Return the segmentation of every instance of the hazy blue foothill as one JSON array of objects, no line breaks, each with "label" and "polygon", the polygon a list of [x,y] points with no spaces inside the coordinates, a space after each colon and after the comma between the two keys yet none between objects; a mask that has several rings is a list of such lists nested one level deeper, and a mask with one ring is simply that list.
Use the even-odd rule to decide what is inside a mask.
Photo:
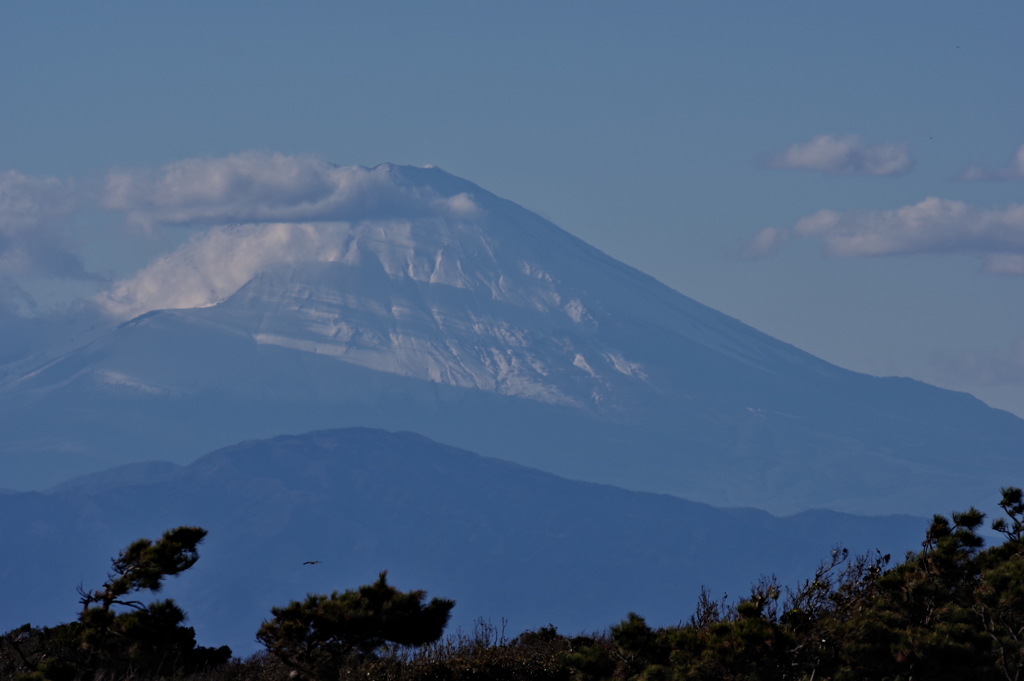
[{"label": "hazy blue foothill", "polygon": [[76,585],[92,588],[103,581],[111,556],[128,541],[186,523],[210,530],[197,565],[164,589],[188,612],[202,645],[230,645],[237,654],[255,650],[254,633],[273,605],[370,581],[384,568],[393,584],[456,600],[453,625],[469,628],[477,617],[508,620],[509,633],[554,622],[563,632],[602,629],[634,609],[654,624],[671,624],[690,615],[702,583],[716,595],[741,596],[762,573],[773,572],[789,584],[808,576],[838,542],[855,552],[877,549],[899,555],[918,546],[926,520],[905,516],[861,517],[828,511],[810,511],[782,518],[753,509],[719,509],[673,497],[571,480],[434,442],[419,435],[360,428],[317,432],[246,442],[211,453],[180,469],[163,463],[123,467],[73,480],[47,491],[0,496],[0,570],[5,586],[0,631],[31,621],[38,626],[73,619],[77,609]]},{"label": "hazy blue foothill", "polygon": [[[247,439],[326,428],[365,426],[418,432],[444,442],[569,477],[678,496],[719,506],[750,506],[785,514],[819,507],[864,514],[901,513],[924,515],[979,503],[1021,477],[1024,421],[969,396],[906,379],[873,377],[839,368],[690,299],[586,244],[539,216],[437,168],[384,165],[373,168],[307,168],[343,188],[326,198],[315,223],[267,223],[270,218],[308,219],[301,205],[267,209],[241,202],[222,215],[263,221],[216,228],[148,267],[101,300],[110,312],[132,319],[76,348],[39,354],[0,368],[0,480],[11,489],[38,489],[119,464],[158,459],[184,464],[212,449]],[[259,165],[261,156],[233,158],[232,162]]]}]

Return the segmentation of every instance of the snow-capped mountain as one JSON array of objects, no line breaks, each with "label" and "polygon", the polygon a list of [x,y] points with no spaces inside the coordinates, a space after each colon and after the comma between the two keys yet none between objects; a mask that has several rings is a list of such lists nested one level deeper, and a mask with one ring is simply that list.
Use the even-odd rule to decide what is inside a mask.
[{"label": "snow-capped mountain", "polygon": [[[392,198],[391,212],[378,205],[367,211],[371,219],[333,222],[249,224],[218,231],[219,253],[238,254],[257,249],[263,257],[246,259],[263,267],[242,268],[243,276],[223,289],[232,294],[221,302],[213,285],[184,308],[219,301],[219,317],[260,343],[331,356],[361,367],[442,384],[584,408],[616,399],[616,386],[650,382],[642,365],[626,356],[633,348],[614,329],[634,323],[651,323],[671,329],[685,338],[754,364],[765,354],[827,370],[828,366],[678,294],[618,262],[531,213],[437,169],[401,168],[385,164],[370,171],[420,200],[418,206]],[[208,248],[209,239],[177,253],[167,264],[178,270],[195,268],[194,259]],[[132,307],[133,295],[115,293],[104,300],[113,309]]]},{"label": "snow-capped mountain", "polygon": [[320,428],[359,425],[415,430],[446,441],[572,477],[676,494],[716,504],[751,505],[782,512],[824,506],[846,511],[927,513],[990,498],[998,485],[1019,484],[1024,422],[969,397],[905,379],[879,379],[839,369],[688,298],[589,246],[542,218],[439,169],[384,165],[371,169],[342,169],[332,203],[294,200],[290,209],[266,208],[201,213],[212,222],[237,218],[236,224],[214,227],[98,299],[110,314],[133,318],[108,334],[71,352],[9,369],[0,389],[0,467],[7,487],[37,486],[125,461],[164,458],[181,462],[240,439]]}]

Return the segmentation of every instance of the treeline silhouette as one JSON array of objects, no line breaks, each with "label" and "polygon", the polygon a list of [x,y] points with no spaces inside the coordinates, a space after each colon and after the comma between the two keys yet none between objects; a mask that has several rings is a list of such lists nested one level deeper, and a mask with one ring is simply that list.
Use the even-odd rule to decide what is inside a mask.
[{"label": "treeline silhouette", "polygon": [[173,678],[201,681],[367,680],[408,681],[599,681],[605,679],[646,681],[817,680],[1024,680],[1024,493],[1018,488],[1003,488],[1000,505],[1005,515],[990,524],[1005,540],[986,549],[980,533],[986,515],[975,509],[932,518],[920,551],[891,566],[888,554],[852,556],[840,547],[805,582],[787,587],[767,577],[753,585],[748,596],[732,603],[701,590],[694,613],[674,627],[652,628],[635,612],[603,633],[566,637],[552,625],[510,638],[489,622],[478,621],[474,631],[441,638],[455,602],[393,588],[383,572],[375,583],[274,608],[256,635],[266,650],[244,660],[231,657],[230,649],[197,647],[193,629],[183,626],[184,612],[170,599],[143,604],[137,594],[159,591],[163,580],[193,566],[206,531],[192,526],[170,529],[158,540],[138,539],[113,559],[107,581],[94,591],[79,590],[82,609],[77,621],[42,629],[27,624],[0,636],[0,678],[22,681],[110,681]]}]

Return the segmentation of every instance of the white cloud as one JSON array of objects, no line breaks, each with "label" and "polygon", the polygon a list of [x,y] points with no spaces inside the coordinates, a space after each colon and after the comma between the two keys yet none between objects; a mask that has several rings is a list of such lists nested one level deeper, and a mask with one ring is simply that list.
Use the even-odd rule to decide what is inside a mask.
[{"label": "white cloud", "polygon": [[[409,232],[440,220],[455,225],[481,217],[484,213],[471,194],[461,192],[448,196],[406,180],[400,168],[384,165],[374,168],[333,166],[311,157],[250,152],[221,158],[191,159],[170,164],[157,171],[120,171],[109,174],[103,203],[108,209],[125,212],[130,222],[148,227],[179,224],[213,225],[179,249],[154,261],[131,277],[118,282],[94,299],[109,316],[125,319],[156,309],[205,307],[223,301],[260,272],[276,265],[300,262],[344,261],[358,257],[352,246],[356,233],[366,238],[361,248],[373,250],[385,231],[393,244],[409,240]],[[375,254],[389,273],[413,266],[416,255],[404,254],[402,263],[387,260],[394,256],[383,252]],[[406,250],[414,250],[416,244],[410,241]]]},{"label": "white cloud", "polygon": [[1024,252],[1024,205],[1014,203],[1002,210],[987,210],[975,209],[960,201],[929,197],[919,203],[885,211],[853,211],[834,215],[834,223],[819,232],[827,254],[842,257],[922,253],[927,252],[972,252],[979,253]]},{"label": "white cloud", "polygon": [[902,174],[910,171],[913,166],[907,144],[896,144],[867,146],[859,136],[817,135],[808,142],[794,144],[782,151],[769,156],[765,164],[767,168],[780,169],[810,170],[830,175],[862,175],[885,176]]},{"label": "white cloud", "polygon": [[[375,168],[337,167],[311,157],[274,155],[251,152],[218,159],[190,159],[170,164],[155,172],[141,170],[112,172],[106,180],[103,206],[127,214],[129,221],[147,227],[169,224],[198,224],[207,228],[182,248],[162,257],[93,299],[111,316],[125,319],[153,309],[201,307],[218,303],[240,289],[260,271],[281,263],[340,261],[358,257],[351,244],[357,232],[368,238],[363,249],[383,239],[402,244],[415,224],[431,224],[439,220],[456,224],[482,216],[482,210],[466,191],[446,197],[431,187],[417,186],[403,176],[401,169],[386,164]],[[390,255],[378,253],[386,270],[412,267],[413,255],[401,263],[387,261]]]},{"label": "white cloud", "polygon": [[374,168],[334,166],[313,157],[248,152],[225,157],[188,159],[167,165],[155,172],[144,170],[116,171],[108,174],[103,204],[110,209],[125,212],[131,222],[148,227],[158,224],[208,224],[274,222],[303,222],[373,217],[406,217],[429,214],[451,217],[470,217],[479,210],[471,196],[464,194],[448,197],[404,183],[387,164]]},{"label": "white cloud", "polygon": [[740,253],[741,258],[747,260],[756,260],[767,256],[779,249],[789,238],[789,230],[770,227],[766,227],[758,232],[753,238],[749,240]]},{"label": "white cloud", "polygon": [[110,290],[97,295],[96,300],[109,315],[118,318],[130,318],[154,309],[166,309],[204,307],[220,302],[236,291],[259,272],[274,265],[299,261],[336,261],[341,255],[339,246],[344,242],[345,223],[333,225],[272,223],[231,227],[215,227],[193,238],[189,243],[175,251],[159,258],[130,278],[117,282]]},{"label": "white cloud", "polygon": [[87,193],[76,183],[51,177],[30,176],[13,171],[0,172],[0,379],[5,375],[4,364],[17,361],[55,345],[65,344],[72,338],[78,338],[90,329],[100,328],[106,321],[99,318],[99,311],[92,306],[54,298],[52,291],[60,286],[75,291],[80,290],[82,281],[97,281],[101,278],[88,272],[80,257],[71,219],[88,201]]},{"label": "white cloud", "polygon": [[[297,226],[325,221],[442,219],[457,222],[480,218],[484,213],[472,195],[449,188],[446,194],[406,179],[402,169],[386,164],[374,168],[334,166],[313,157],[247,152],[220,158],[194,158],[175,162],[155,170],[120,170],[109,173],[98,192],[52,177],[33,177],[13,171],[0,172],[0,305],[8,314],[40,312],[30,293],[38,283],[46,293],[50,278],[101,280],[85,269],[72,228],[73,218],[80,211],[98,206],[126,215],[128,222],[149,229],[166,225],[191,225],[214,229],[190,249],[159,259],[130,280],[122,281],[99,297],[104,309],[119,316],[144,308],[190,306],[216,300],[239,287],[260,263],[283,262],[316,243]],[[272,225],[267,229],[241,241],[222,228],[226,224]],[[169,286],[171,268],[179,285]],[[183,263],[173,259],[187,256],[193,260]]]},{"label": "white cloud", "polygon": [[837,225],[841,217],[839,213],[829,210],[821,210],[811,215],[803,218],[798,221],[794,227],[795,232],[803,236],[814,236],[824,234]]},{"label": "white cloud", "polygon": [[78,202],[77,192],[74,184],[49,177],[30,177],[14,171],[0,172],[0,276],[46,276],[66,278],[90,278],[76,252],[76,246],[67,229],[66,219],[77,210]]},{"label": "white cloud", "polygon": [[995,170],[986,170],[978,166],[970,166],[957,178],[966,181],[995,181],[1017,179],[1024,179],[1024,145],[1021,145],[1016,152],[1009,165],[1001,169]]},{"label": "white cloud", "polygon": [[[821,239],[824,254],[835,257],[857,257],[930,253],[972,253],[985,257],[984,270],[992,273],[1024,275],[1024,204],[1012,204],[1001,210],[977,209],[961,201],[929,197],[921,202],[892,210],[839,212],[823,210],[803,218],[790,230],[774,230],[770,241],[777,246],[792,237]],[[773,249],[764,248],[767,233],[763,229],[750,240],[746,250],[757,258],[769,254]]]}]

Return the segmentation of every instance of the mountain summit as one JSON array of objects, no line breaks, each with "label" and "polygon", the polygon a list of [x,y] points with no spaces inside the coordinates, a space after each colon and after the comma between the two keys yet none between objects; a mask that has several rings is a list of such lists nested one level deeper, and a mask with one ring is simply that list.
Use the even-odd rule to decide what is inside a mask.
[{"label": "mountain summit", "polygon": [[[621,406],[627,386],[657,386],[659,377],[629,356],[641,351],[630,327],[663,326],[689,340],[757,366],[776,359],[828,371],[829,366],[677,293],[604,254],[538,216],[439,169],[381,165],[366,173],[392,189],[389,196],[352,198],[357,208],[336,211],[348,220],[297,224],[266,223],[237,226],[217,232],[220,253],[243,254],[252,271],[237,279],[237,289],[220,301],[211,287],[208,301],[191,300],[183,308],[218,302],[219,318],[259,343],[330,356],[361,367],[452,386],[584,408]],[[207,238],[169,259],[177,270],[196,270],[194,263],[215,239]],[[129,285],[118,295],[106,296],[107,306],[118,312],[139,306]]]},{"label": "mountain summit", "polygon": [[571,477],[678,495],[720,505],[751,505],[783,513],[821,506],[845,511],[926,513],[985,500],[1019,473],[1024,421],[969,397],[906,379],[881,379],[843,370],[710,309],[611,258],[531,212],[439,169],[385,165],[370,169],[321,167],[313,181],[276,193],[237,179],[232,200],[182,200],[159,182],[126,181],[117,197],[141,206],[138,218],[206,222],[214,226],[97,300],[109,313],[129,320],[105,336],[61,356],[8,368],[0,390],[0,469],[8,486],[39,486],[118,463],[157,458],[182,462],[235,440],[322,428],[359,425],[418,431],[441,440]]}]

